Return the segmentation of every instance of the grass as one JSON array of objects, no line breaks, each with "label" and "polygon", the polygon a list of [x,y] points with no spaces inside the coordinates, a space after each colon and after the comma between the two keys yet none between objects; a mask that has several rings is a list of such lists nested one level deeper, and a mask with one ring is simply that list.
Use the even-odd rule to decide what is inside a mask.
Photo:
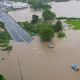
[{"label": "grass", "polygon": [[68,21],[64,21],[72,26],[72,29],[79,30],[80,30],[80,20],[66,20]]}]

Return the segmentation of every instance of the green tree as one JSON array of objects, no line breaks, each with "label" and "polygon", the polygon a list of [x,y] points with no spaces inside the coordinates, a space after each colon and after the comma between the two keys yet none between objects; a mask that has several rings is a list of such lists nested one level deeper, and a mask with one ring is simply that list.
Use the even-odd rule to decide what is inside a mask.
[{"label": "green tree", "polygon": [[55,13],[54,13],[47,9],[45,9],[42,14],[43,19],[49,21],[47,20],[52,20],[56,17]]},{"label": "green tree", "polygon": [[38,22],[39,18],[37,15],[32,15],[32,19],[31,23],[34,24],[36,24]]},{"label": "green tree", "polygon": [[0,21],[0,27],[4,29],[4,23]]},{"label": "green tree", "polygon": [[44,9],[50,9],[51,7],[51,6],[47,4],[43,4],[42,7]]},{"label": "green tree", "polygon": [[38,25],[39,29],[39,35],[41,39],[41,40],[46,41],[50,41],[54,36],[54,31],[52,27],[52,25],[44,23],[42,24],[40,24]]},{"label": "green tree", "polygon": [[2,76],[4,75],[0,75],[0,80],[7,80]]},{"label": "green tree", "polygon": [[61,21],[57,21],[55,25],[55,32],[59,32],[62,31],[62,25]]}]

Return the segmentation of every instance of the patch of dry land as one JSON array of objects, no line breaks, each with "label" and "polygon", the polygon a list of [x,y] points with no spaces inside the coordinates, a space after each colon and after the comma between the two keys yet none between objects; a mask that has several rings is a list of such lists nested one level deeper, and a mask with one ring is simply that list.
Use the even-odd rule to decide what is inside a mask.
[{"label": "patch of dry land", "polygon": [[[79,65],[80,65],[80,31],[71,30],[67,30],[66,32],[67,36],[67,38],[63,39],[54,39],[53,41],[53,45],[56,47],[52,48],[48,48],[47,45],[49,44],[45,43],[42,43],[39,39],[39,37],[34,37],[34,39],[31,44],[24,43],[20,43],[12,41],[11,42],[12,46],[13,44],[13,49],[10,53],[6,52],[0,51],[0,74],[4,74],[5,78],[8,80],[22,80],[21,77],[20,73],[20,69],[21,69],[21,73],[23,77],[23,80],[79,80],[80,78],[80,71],[76,72],[72,69],[71,70],[71,65],[75,63]],[[2,58],[5,58],[3,61]]]}]

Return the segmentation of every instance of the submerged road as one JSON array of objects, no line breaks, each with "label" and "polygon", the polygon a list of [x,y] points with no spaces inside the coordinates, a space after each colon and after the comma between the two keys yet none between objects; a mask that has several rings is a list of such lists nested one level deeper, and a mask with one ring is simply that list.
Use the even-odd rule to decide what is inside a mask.
[{"label": "submerged road", "polygon": [[17,24],[15,20],[6,13],[2,11],[0,11],[0,17],[4,23],[5,25],[6,30],[8,31],[13,41],[14,40],[18,42],[26,42],[30,43],[32,41],[32,37],[24,30]]}]

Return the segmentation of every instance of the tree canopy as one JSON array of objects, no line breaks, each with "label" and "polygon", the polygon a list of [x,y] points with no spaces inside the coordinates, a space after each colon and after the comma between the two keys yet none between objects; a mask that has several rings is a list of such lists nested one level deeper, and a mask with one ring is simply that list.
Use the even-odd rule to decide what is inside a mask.
[{"label": "tree canopy", "polygon": [[61,21],[57,21],[55,25],[55,31],[57,32],[62,31],[62,25]]},{"label": "tree canopy", "polygon": [[52,20],[56,17],[55,13],[51,12],[49,9],[45,9],[42,14],[43,19],[46,20]]},{"label": "tree canopy", "polygon": [[52,27],[52,25],[45,23],[40,24],[38,25],[39,31],[39,35],[42,41],[50,41],[54,36],[54,31]]}]

